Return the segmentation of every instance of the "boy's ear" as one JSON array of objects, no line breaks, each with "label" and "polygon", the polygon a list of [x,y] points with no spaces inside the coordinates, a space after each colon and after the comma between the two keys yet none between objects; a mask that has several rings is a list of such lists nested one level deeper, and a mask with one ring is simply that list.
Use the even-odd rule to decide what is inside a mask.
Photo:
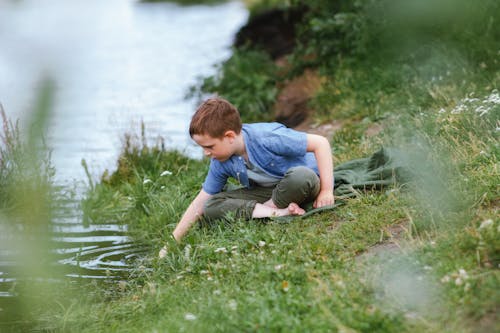
[{"label": "boy's ear", "polygon": [[234,139],[236,137],[236,133],[232,130],[229,130],[224,133],[224,137],[231,139]]}]

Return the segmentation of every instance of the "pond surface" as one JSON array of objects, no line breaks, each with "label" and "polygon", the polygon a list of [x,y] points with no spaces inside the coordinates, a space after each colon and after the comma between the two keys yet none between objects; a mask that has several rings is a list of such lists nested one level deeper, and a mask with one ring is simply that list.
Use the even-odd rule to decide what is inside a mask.
[{"label": "pond surface", "polygon": [[[201,151],[193,145],[187,133],[188,122],[197,102],[183,98],[189,87],[196,83],[197,76],[213,74],[213,65],[229,57],[231,44],[236,31],[245,23],[248,14],[243,4],[237,1],[216,5],[179,6],[171,3],[142,3],[130,0],[10,0],[2,0],[0,4],[0,102],[10,119],[20,119],[22,126],[28,123],[38,87],[43,78],[50,77],[55,84],[55,98],[45,140],[52,150],[52,161],[56,169],[56,184],[81,189],[88,182],[80,160],[86,160],[93,178],[97,180],[104,170],[114,170],[124,133],[140,133],[140,123],[144,122],[148,138],[164,137],[167,147],[179,149],[192,157],[201,157]],[[60,263],[74,266],[73,276],[100,278],[127,269],[131,261],[145,250],[127,238],[127,228],[116,224],[83,226],[77,200],[66,203],[67,207],[52,221]],[[0,296],[8,294],[1,286],[13,279],[2,264],[8,263],[7,250],[0,245]]]}]

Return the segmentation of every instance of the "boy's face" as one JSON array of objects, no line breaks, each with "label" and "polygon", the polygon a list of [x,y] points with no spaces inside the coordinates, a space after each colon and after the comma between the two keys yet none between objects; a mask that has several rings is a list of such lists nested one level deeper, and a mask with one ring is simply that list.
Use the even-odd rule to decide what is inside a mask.
[{"label": "boy's face", "polygon": [[206,156],[210,157],[222,162],[228,160],[234,153],[234,139],[235,135],[233,131],[227,131],[222,138],[214,138],[206,134],[202,135],[197,134],[193,135],[193,139],[198,145],[202,147]]}]

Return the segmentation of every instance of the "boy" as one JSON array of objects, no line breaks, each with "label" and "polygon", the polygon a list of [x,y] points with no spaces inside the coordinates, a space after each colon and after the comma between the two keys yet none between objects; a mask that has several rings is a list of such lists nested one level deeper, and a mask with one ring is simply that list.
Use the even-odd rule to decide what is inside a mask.
[{"label": "boy", "polygon": [[[320,207],[333,204],[333,165],[330,145],[327,139],[321,136],[295,131],[277,123],[242,124],[238,111],[232,104],[221,98],[212,98],[201,104],[192,118],[189,131],[192,138],[204,151],[205,155],[211,158],[209,170],[202,188],[187,209],[173,232],[173,236],[178,243],[189,229],[202,215],[209,219],[223,218],[229,211],[245,219],[292,215],[301,215],[306,212],[298,205],[309,202],[314,202],[313,207]],[[222,191],[229,177],[236,178],[244,188],[231,191]]]}]

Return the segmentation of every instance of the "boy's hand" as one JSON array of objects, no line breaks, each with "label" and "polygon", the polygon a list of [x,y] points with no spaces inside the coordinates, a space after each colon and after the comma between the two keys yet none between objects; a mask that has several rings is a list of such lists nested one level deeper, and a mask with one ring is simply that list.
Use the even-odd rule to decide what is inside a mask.
[{"label": "boy's hand", "polygon": [[321,190],[313,204],[314,209],[315,208],[319,208],[324,206],[333,205],[335,200],[333,194],[331,190]]}]

